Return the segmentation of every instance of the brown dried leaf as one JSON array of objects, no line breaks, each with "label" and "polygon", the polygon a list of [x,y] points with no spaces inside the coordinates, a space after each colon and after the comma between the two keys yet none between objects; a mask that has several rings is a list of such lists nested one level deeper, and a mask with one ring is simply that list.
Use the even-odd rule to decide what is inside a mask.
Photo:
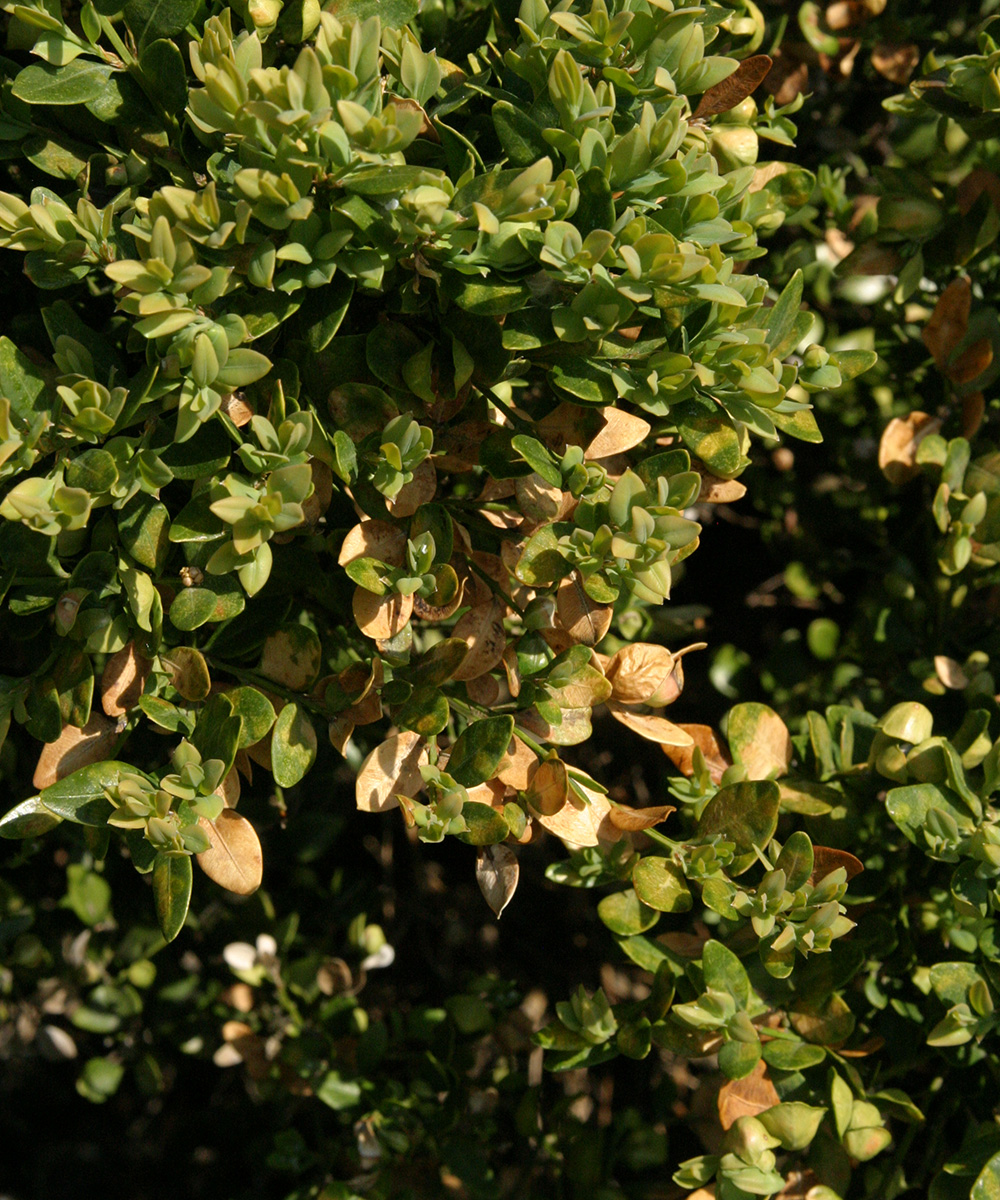
[{"label": "brown dried leaf", "polygon": [[634,705],[645,704],[661,690],[674,671],[677,661],[672,653],[663,646],[650,643],[633,643],[624,647],[613,655],[605,673],[612,686],[612,697],[617,704]]},{"label": "brown dried leaf", "polygon": [[388,522],[373,519],[360,522],[345,535],[338,558],[338,565],[343,566],[361,557],[371,557],[392,567],[403,566],[406,544],[406,535],[402,528]]},{"label": "brown dried leaf", "polygon": [[563,494],[562,489],[549,483],[536,473],[515,480],[515,495],[518,507],[521,513],[532,522],[542,522],[556,518],[563,504]]},{"label": "brown dried leaf", "polygon": [[56,740],[43,746],[33,776],[33,787],[42,790],[80,768],[108,758],[117,736],[117,724],[99,713],[93,712],[90,719],[82,728],[66,725]]},{"label": "brown dried leaf", "polygon": [[1000,176],[985,167],[976,167],[967,174],[958,185],[956,192],[956,205],[963,215],[967,214],[983,192],[987,193],[994,208],[1000,211]]},{"label": "brown dried leaf", "polygon": [[973,438],[981,426],[985,413],[985,399],[983,391],[977,391],[964,396],[962,403],[962,436],[969,440]]},{"label": "brown dried leaf", "polygon": [[398,807],[397,792],[412,798],[424,784],[419,769],[427,760],[426,747],[421,736],[411,731],[405,731],[389,738],[370,753],[360,768],[356,782],[356,805],[361,811],[381,813]]},{"label": "brown dried leaf", "polygon": [[572,793],[569,801],[555,815],[534,817],[534,821],[549,832],[554,834],[568,844],[582,847],[614,842],[623,837],[622,833],[611,824],[610,817],[611,806],[606,797],[599,793],[584,789],[590,798],[590,804],[584,804]]},{"label": "brown dried leaf", "polygon": [[355,591],[352,603],[352,609],[357,625],[364,635],[374,640],[385,640],[395,637],[405,626],[411,617],[414,602],[412,595],[404,596],[393,592],[380,597],[359,586]]},{"label": "brown dried leaf", "polygon": [[659,716],[638,713],[613,701],[608,701],[608,708],[614,718],[647,740],[666,746],[677,747],[694,745],[692,737],[679,726]]},{"label": "brown dried leaf", "polygon": [[476,863],[476,879],[483,896],[498,919],[514,895],[519,877],[519,864],[514,852],[503,844],[482,846],[478,849]]},{"label": "brown dried leaf", "polygon": [[196,856],[200,866],[206,875],[225,889],[239,895],[248,895],[257,890],[262,880],[262,852],[258,837],[250,822],[231,808],[225,808],[213,822],[200,816],[198,824],[210,841],[210,847]]},{"label": "brown dried leaf", "polygon": [[341,754],[345,754],[347,743],[354,731],[355,725],[349,714],[350,710],[337,715],[329,722],[328,733],[330,742]]},{"label": "brown dried leaf", "polygon": [[643,419],[618,408],[611,407],[597,410],[604,421],[603,426],[586,447],[585,459],[592,460],[625,453],[644,442],[650,433],[651,425]]},{"label": "brown dried leaf", "polygon": [[470,701],[484,707],[491,708],[500,702],[501,690],[500,681],[494,676],[489,673],[468,681],[466,687]]},{"label": "brown dried leaf", "polygon": [[727,1081],[720,1090],[717,1101],[720,1121],[724,1130],[728,1130],[739,1117],[754,1116],[780,1103],[780,1096],[767,1074],[766,1064],[761,1059],[750,1074],[741,1079]]},{"label": "brown dried leaf", "polygon": [[203,655],[195,648],[184,646],[173,647],[167,654],[161,656],[161,660],[171,673],[171,683],[184,699],[191,701],[201,701],[209,695],[211,688],[211,679],[209,670]]},{"label": "brown dried leaf", "polygon": [[508,688],[512,697],[516,699],[519,695],[521,690],[521,677],[515,646],[507,645],[501,659],[507,678]]},{"label": "brown dried leaf", "polygon": [[520,791],[526,790],[531,774],[538,761],[536,754],[520,739],[515,734],[497,773],[496,778],[506,785]]},{"label": "brown dried leaf", "polygon": [[825,17],[826,24],[834,33],[847,29],[864,21],[871,15],[864,5],[857,0],[836,0],[826,8]]},{"label": "brown dried leaf", "polygon": [[262,649],[259,671],[268,679],[293,691],[306,692],[318,677],[322,664],[322,654],[319,640],[312,631],[303,626],[289,625],[267,636]]},{"label": "brown dried leaf", "polygon": [[702,476],[701,488],[697,498],[698,502],[718,504],[735,502],[745,495],[747,490],[745,485],[734,479],[728,480],[721,479],[713,475],[702,465],[698,463],[692,463],[693,468]]},{"label": "brown dried leaf", "polygon": [[961,690],[968,686],[969,680],[964,670],[956,660],[943,655],[937,655],[934,659],[935,670],[938,678],[945,687],[956,690]]},{"label": "brown dried leaf", "polygon": [[982,337],[967,347],[947,366],[945,373],[956,384],[967,384],[976,379],[988,369],[994,359],[993,343],[989,337]]},{"label": "brown dried leaf", "polygon": [[917,45],[880,42],[871,51],[871,62],[877,72],[894,83],[901,86],[908,82],[920,60],[920,53]]},{"label": "brown dried leaf", "polygon": [[772,67],[772,58],[766,54],[757,54],[744,59],[732,74],[706,91],[702,97],[694,114],[695,119],[704,118],[726,112],[735,107],[754,92],[763,81]]},{"label": "brown dried leaf", "polygon": [[468,603],[465,594],[467,580],[460,577],[458,589],[454,597],[447,605],[435,606],[430,604],[417,594],[414,594],[413,615],[422,620],[434,623],[448,619],[461,607]]},{"label": "brown dried leaf", "polygon": [[313,490],[302,504],[305,524],[314,526],[325,513],[331,503],[333,494],[333,475],[331,469],[324,463],[315,459],[310,462]]},{"label": "brown dried leaf", "polygon": [[638,832],[662,823],[672,813],[676,811],[675,806],[664,805],[638,809],[622,804],[617,804],[611,808],[609,816],[612,824],[617,828],[627,832]]},{"label": "brown dried leaf", "polygon": [[920,470],[916,460],[917,449],[921,440],[941,427],[941,420],[923,412],[913,411],[905,418],[893,418],[886,427],[880,440],[878,459],[878,465],[885,478],[892,484],[900,485],[917,476]]},{"label": "brown dried leaf", "polygon": [[228,417],[237,427],[242,427],[249,423],[254,414],[254,410],[239,393],[232,393],[221,397],[220,411]]},{"label": "brown dried leaf", "polygon": [[610,627],[613,611],[612,606],[596,604],[584,591],[581,578],[576,571],[559,583],[556,596],[556,607],[559,622],[577,644],[593,646],[601,641]]},{"label": "brown dried leaf", "polygon": [[430,459],[426,459],[414,469],[412,480],[403,486],[394,498],[386,501],[386,507],[394,517],[403,518],[413,516],[423,505],[432,501],[437,491],[437,472]]},{"label": "brown dried leaf", "polygon": [[227,808],[233,809],[237,807],[241,792],[240,774],[234,765],[230,770],[216,789],[214,794],[219,795]]},{"label": "brown dried leaf", "polygon": [[493,599],[488,603],[474,607],[461,617],[451,635],[465,641],[469,648],[467,656],[454,672],[452,678],[457,681],[469,681],[493,669],[501,660],[506,644],[506,634],[503,623],[506,608],[499,600]]},{"label": "brown dried leaf", "polygon": [[966,335],[971,311],[971,284],[969,278],[963,276],[952,281],[938,299],[932,314],[921,334],[921,338],[939,369],[944,369],[955,349]]},{"label": "brown dried leaf", "polygon": [[885,1038],[879,1035],[873,1035],[857,1046],[852,1048],[842,1048],[839,1052],[843,1057],[854,1058],[864,1058],[876,1053],[885,1046]]},{"label": "brown dried leaf", "polygon": [[814,865],[809,882],[815,885],[833,871],[841,867],[845,869],[848,881],[864,871],[864,865],[856,856],[844,850],[816,845],[813,849],[814,853]]},{"label": "brown dried leaf", "polygon": [[700,749],[704,757],[712,782],[718,785],[724,772],[733,763],[727,750],[710,726],[694,724],[684,724],[678,726],[690,735],[693,743],[690,747],[682,748],[664,746],[664,751],[678,770],[687,777],[691,777],[693,773],[693,749]]},{"label": "brown dried leaf", "polygon": [[564,763],[559,758],[547,758],[537,762],[530,774],[529,783],[524,796],[534,812],[542,816],[552,816],[559,812],[566,803],[569,793],[568,774]]},{"label": "brown dried leaf", "polygon": [[138,653],[133,642],[129,642],[126,646],[108,659],[101,677],[101,697],[103,711],[110,717],[118,717],[130,711],[138,702],[152,666],[152,662]]}]

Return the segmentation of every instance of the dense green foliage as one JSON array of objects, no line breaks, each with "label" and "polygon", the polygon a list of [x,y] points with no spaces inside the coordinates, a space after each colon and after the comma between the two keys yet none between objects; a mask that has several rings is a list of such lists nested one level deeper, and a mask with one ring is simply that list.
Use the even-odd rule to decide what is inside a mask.
[{"label": "dense green foliage", "polygon": [[[103,1103],[200,1195],[558,1197],[988,1197],[1000,1187],[995,1101],[1000,752],[994,633],[1000,550],[1000,444],[994,441],[1000,62],[984,3],[941,26],[933,3],[676,6],[668,0],[428,4],[405,0],[87,2],[81,7],[8,3],[1,112],[0,273],[20,302],[0,337],[0,717],[9,845],[0,897],[0,1046],[27,1140],[42,1118],[40,1073],[67,1072],[64,1139]],[[16,1178],[23,1194],[59,1195],[58,1164],[41,1156]],[[164,1194],[160,1165],[138,1186],[120,1148],[123,1195]],[[210,1137],[198,1118],[207,1087],[226,1124]],[[231,1158],[257,1132],[244,1177]]]}]

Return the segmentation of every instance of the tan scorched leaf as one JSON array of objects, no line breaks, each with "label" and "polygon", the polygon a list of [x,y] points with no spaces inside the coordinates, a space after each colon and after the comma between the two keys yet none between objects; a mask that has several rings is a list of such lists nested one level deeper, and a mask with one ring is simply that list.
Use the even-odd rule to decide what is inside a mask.
[{"label": "tan scorched leaf", "polygon": [[92,713],[89,721],[82,728],[66,725],[56,741],[46,744],[41,751],[33,776],[33,786],[39,791],[64,778],[80,768],[109,758],[117,737],[117,724],[98,713]]},{"label": "tan scorched leaf", "polygon": [[482,894],[498,919],[512,898],[516,889],[519,877],[519,864],[514,852],[503,844],[479,846],[476,863],[476,878]]},{"label": "tan scorched leaf", "polygon": [[506,645],[506,635],[503,622],[506,607],[499,601],[495,599],[470,609],[455,625],[452,636],[464,640],[468,647],[468,653],[452,675],[453,680],[462,681],[474,679],[490,670],[500,662]]},{"label": "tan scorched leaf", "polygon": [[211,678],[207,664],[201,652],[194,648],[185,646],[178,646],[171,649],[167,654],[161,655],[161,659],[171,674],[171,683],[184,699],[191,701],[200,701],[207,697],[211,688]]},{"label": "tan scorched leaf", "polygon": [[397,793],[413,797],[424,784],[418,767],[427,762],[426,749],[421,736],[411,731],[404,731],[387,739],[372,751],[361,766],[356,783],[356,803],[359,810],[380,813],[398,807]]},{"label": "tan scorched leaf", "polygon": [[967,331],[971,312],[971,284],[968,277],[963,276],[952,281],[940,296],[930,317],[921,334],[921,338],[939,369],[944,369],[953,352],[965,336]]},{"label": "tan scorched leaf", "polygon": [[879,445],[878,464],[885,478],[894,485],[900,485],[917,476],[920,471],[916,456],[921,440],[941,427],[941,420],[921,411],[913,411],[904,418],[893,418],[883,432]]},{"label": "tan scorched leaf", "polygon": [[556,605],[559,622],[576,643],[594,647],[607,634],[614,610],[611,606],[597,604],[585,592],[579,575],[575,572],[559,583],[556,596]]},{"label": "tan scorched leaf", "polygon": [[534,817],[535,822],[567,843],[574,846],[586,847],[614,841],[621,837],[621,832],[612,825],[610,819],[611,806],[606,797],[599,793],[587,790],[591,801],[587,805],[572,792],[568,802],[554,815]]},{"label": "tan scorched leaf", "polygon": [[780,1103],[780,1096],[767,1074],[766,1064],[761,1059],[750,1074],[741,1079],[727,1081],[720,1090],[718,1097],[719,1118],[723,1129],[728,1130],[739,1117],[756,1116]]},{"label": "tan scorched leaf", "polygon": [[638,832],[650,828],[663,822],[672,813],[676,811],[675,807],[668,805],[656,806],[639,809],[623,804],[617,804],[610,808],[609,818],[611,822],[616,828],[626,832]]},{"label": "tan scorched leaf", "polygon": [[666,746],[677,747],[693,746],[693,739],[684,729],[664,718],[649,714],[638,713],[613,701],[608,701],[608,708],[614,718],[647,740]]},{"label": "tan scorched leaf", "polygon": [[585,451],[585,460],[600,459],[623,453],[641,444],[649,435],[651,427],[649,423],[641,418],[617,408],[612,407],[598,410],[605,424],[590,442]]},{"label": "tan scorched leaf", "polygon": [[379,520],[366,520],[353,527],[344,538],[338,558],[338,564],[342,567],[359,558],[370,557],[393,567],[403,566],[406,543],[406,535],[402,528],[388,522]]},{"label": "tan scorched leaf", "polygon": [[122,716],[134,707],[142,694],[152,665],[151,661],[137,652],[134,642],[129,642],[123,649],[114,654],[107,660],[101,679],[101,694],[102,708],[108,717]]},{"label": "tan scorched leaf", "polygon": [[782,718],[768,706],[754,701],[737,705],[730,711],[727,729],[728,740],[732,752],[747,769],[749,780],[759,780],[778,777],[786,773],[791,762],[793,749],[789,732]]},{"label": "tan scorched leaf", "polygon": [[733,763],[727,750],[710,726],[695,724],[685,724],[678,726],[693,738],[690,746],[679,748],[664,745],[664,752],[682,774],[690,778],[693,774],[693,755],[696,748],[700,750],[704,758],[712,782],[718,785],[725,770]]},{"label": "tan scorched leaf", "polygon": [[206,875],[225,889],[239,895],[248,895],[257,890],[262,880],[262,852],[258,837],[250,822],[233,809],[226,807],[213,822],[199,817],[199,825],[210,841],[210,847],[196,856],[199,865]]},{"label": "tan scorched leaf", "polygon": [[354,593],[352,608],[355,619],[362,633],[373,640],[387,640],[396,636],[406,625],[413,611],[413,596],[394,593],[378,596],[358,586]]}]

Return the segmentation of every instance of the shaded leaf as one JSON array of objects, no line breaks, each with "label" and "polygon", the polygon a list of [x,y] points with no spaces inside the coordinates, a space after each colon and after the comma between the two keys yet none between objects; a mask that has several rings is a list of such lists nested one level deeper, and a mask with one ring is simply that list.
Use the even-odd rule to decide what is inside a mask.
[{"label": "shaded leaf", "polygon": [[157,854],[153,867],[152,876],[155,904],[158,922],[165,941],[170,942],[176,938],[184,924],[189,907],[193,883],[193,873],[191,859],[188,855],[167,853],[162,851]]}]

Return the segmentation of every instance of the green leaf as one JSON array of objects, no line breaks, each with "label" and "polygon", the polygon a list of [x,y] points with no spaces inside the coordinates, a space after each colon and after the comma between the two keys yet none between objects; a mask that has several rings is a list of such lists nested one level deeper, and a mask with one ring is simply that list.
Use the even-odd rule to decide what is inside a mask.
[{"label": "green leaf", "polygon": [[743,468],[745,461],[741,453],[739,436],[731,420],[720,406],[704,399],[693,399],[672,407],[669,415],[676,424],[685,447],[705,464],[714,475],[726,479],[735,477]]},{"label": "green leaf", "polygon": [[749,1003],[751,994],[750,982],[745,969],[737,956],[719,941],[711,938],[702,948],[702,965],[706,986],[716,991],[729,993],[741,1008],[746,1008]]},{"label": "green leaf", "polygon": [[651,908],[659,912],[687,912],[692,906],[692,897],[681,868],[666,858],[652,856],[641,859],[635,866],[632,876],[632,883],[638,898]]},{"label": "green leaf", "polygon": [[140,494],[131,501],[119,515],[118,528],[122,543],[131,556],[142,565],[156,572],[162,568],[169,550],[169,538],[170,522],[167,507],[149,495]]},{"label": "green leaf", "polygon": [[549,380],[556,388],[572,397],[574,401],[603,406],[615,404],[618,398],[617,391],[610,374],[594,366],[585,359],[576,358],[555,364],[549,370]]},{"label": "green leaf", "polygon": [[528,167],[551,151],[542,134],[542,127],[521,109],[506,101],[499,101],[493,106],[492,113],[495,130],[511,167]]},{"label": "green leaf", "polygon": [[174,854],[161,851],[157,855],[153,867],[152,878],[157,919],[165,941],[170,942],[176,938],[184,924],[190,903],[193,881],[193,870],[190,856]]},{"label": "green leaf", "polygon": [[642,933],[653,927],[659,921],[659,912],[641,901],[633,888],[623,891],[616,892],[603,898],[598,905],[598,915],[605,925],[614,933],[621,936],[630,936]]},{"label": "green leaf", "polygon": [[826,1056],[826,1051],[822,1046],[783,1039],[775,1039],[765,1043],[763,1047],[763,1058],[767,1064],[777,1070],[793,1072],[800,1071],[819,1064]]},{"label": "green leaf", "polygon": [[242,733],[242,718],[236,714],[229,694],[217,693],[209,698],[199,714],[197,723],[190,739],[200,753],[203,760],[218,759],[224,763],[223,778],[233,766]]},{"label": "green leaf", "polygon": [[1000,1200],[1000,1152],[989,1160],[976,1179],[970,1194],[970,1200]]},{"label": "green leaf", "polygon": [[813,870],[814,856],[812,843],[808,835],[802,831],[794,831],[784,845],[776,863],[776,868],[784,871],[786,876],[786,886],[789,891],[795,892],[807,882]]},{"label": "green leaf", "polygon": [[361,1095],[361,1088],[359,1084],[350,1080],[344,1080],[338,1071],[334,1070],[327,1075],[315,1093],[317,1098],[333,1109],[338,1111],[351,1107],[359,1102]]},{"label": "green leaf", "polygon": [[342,23],[352,18],[362,22],[373,16],[378,16],[383,27],[388,28],[402,28],[417,16],[419,9],[418,0],[328,0],[324,10],[331,13]]},{"label": "green leaf", "polygon": [[168,613],[170,619],[178,630],[191,631],[208,622],[221,622],[236,616],[245,608],[245,597],[237,579],[231,576],[206,576],[199,587],[183,588],[174,598]]},{"label": "green leaf", "polygon": [[725,1043],[718,1052],[718,1068],[730,1079],[734,1080],[744,1078],[753,1071],[761,1057],[761,1042],[745,1042],[732,1040]]},{"label": "green leaf", "polygon": [[193,20],[198,8],[198,0],[126,0],[124,7],[125,18],[137,42],[144,46],[156,39],[172,37],[181,32]]},{"label": "green leaf", "polygon": [[44,379],[36,366],[5,335],[0,340],[0,393],[9,400],[13,411],[23,418],[29,419],[34,412],[42,410],[45,406],[46,385]]},{"label": "green leaf", "polygon": [[111,1058],[95,1057],[87,1061],[76,1083],[76,1089],[81,1096],[92,1103],[103,1103],[116,1093],[124,1074],[124,1065]]},{"label": "green leaf", "polygon": [[47,64],[32,64],[19,71],[12,86],[13,95],[29,104],[58,106],[79,105],[96,98],[102,93],[112,73],[111,66],[89,60],[78,59],[62,67],[54,67]]},{"label": "green leaf", "polygon": [[84,766],[41,792],[40,797],[46,809],[60,817],[75,823],[91,826],[104,826],[113,807],[104,795],[105,789],[115,787],[123,775],[137,775],[141,773],[125,762],[109,760]]},{"label": "green leaf", "polygon": [[506,820],[501,812],[489,805],[476,802],[468,802],[463,805],[462,815],[467,827],[466,832],[457,835],[462,841],[475,846],[492,845],[505,841],[510,831]]},{"label": "green leaf", "polygon": [[317,735],[308,714],[298,704],[290,703],[284,706],[278,716],[274,726],[271,745],[272,770],[275,782],[282,787],[289,787],[299,782],[311,768],[317,754]]},{"label": "green leaf", "polygon": [[731,870],[732,874],[739,875],[750,867],[756,860],[754,849],[764,850],[776,830],[779,806],[779,787],[773,781],[755,781],[735,784],[721,790],[711,799],[703,812],[697,828],[698,836],[702,838],[717,836],[735,844],[736,853]]},{"label": "green leaf", "polygon": [[414,731],[425,737],[430,737],[440,733],[446,728],[450,717],[450,707],[447,696],[437,688],[428,687],[415,689],[403,705],[393,713],[395,722],[402,728]]},{"label": "green leaf", "polygon": [[811,409],[802,409],[792,413],[782,413],[772,409],[768,412],[774,424],[787,435],[811,444],[820,444],[823,440],[822,434]]},{"label": "green leaf", "polygon": [[447,767],[448,772],[457,782],[466,787],[474,787],[493,778],[510,744],[514,728],[514,717],[507,715],[480,719],[470,724],[453,745]]},{"label": "green leaf", "polygon": [[226,700],[231,704],[234,714],[242,719],[242,727],[237,746],[242,749],[254,744],[267,735],[275,721],[275,710],[265,695],[254,687],[244,686],[225,692]]},{"label": "green leaf", "polygon": [[103,877],[79,863],[71,863],[67,868],[67,893],[62,902],[65,907],[71,908],[81,922],[90,926],[96,925],[107,919],[110,914],[111,894],[111,887]]},{"label": "green leaf", "polygon": [[16,805],[0,818],[0,837],[11,839],[18,839],[41,836],[62,822],[62,818],[49,810],[42,802],[40,796],[32,796]]},{"label": "green leaf", "polygon": [[146,44],[140,55],[140,69],[154,95],[165,110],[173,114],[182,113],[187,104],[188,96],[187,79],[184,58],[174,42],[161,38]]}]

